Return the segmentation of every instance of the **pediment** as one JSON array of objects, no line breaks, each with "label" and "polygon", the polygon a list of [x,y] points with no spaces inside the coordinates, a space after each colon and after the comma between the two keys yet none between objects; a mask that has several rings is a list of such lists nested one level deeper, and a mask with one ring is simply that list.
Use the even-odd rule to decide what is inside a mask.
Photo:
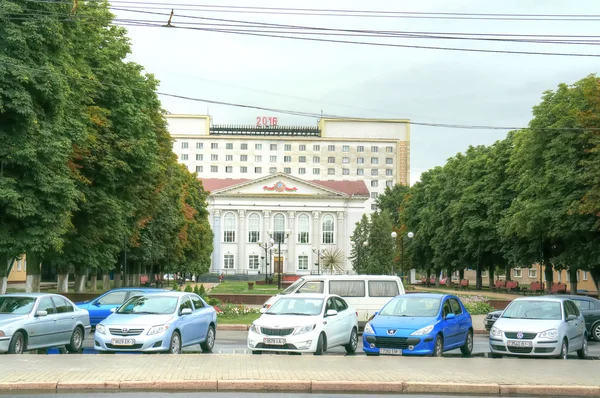
[{"label": "pediment", "polygon": [[253,196],[262,195],[271,197],[277,196],[294,197],[292,196],[303,197],[309,196],[314,197],[346,197],[349,195],[300,178],[282,173],[279,173],[259,178],[259,179],[248,181],[217,190],[212,191],[210,195],[217,196]]}]

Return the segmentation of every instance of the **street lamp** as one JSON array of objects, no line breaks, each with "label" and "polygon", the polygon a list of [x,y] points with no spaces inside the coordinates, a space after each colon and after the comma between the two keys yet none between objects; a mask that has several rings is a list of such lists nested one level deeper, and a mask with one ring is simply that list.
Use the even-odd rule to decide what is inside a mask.
[{"label": "street lamp", "polygon": [[[401,242],[401,279],[403,279],[404,261],[404,237],[402,237]],[[412,232],[408,232],[407,235],[408,238],[411,239],[414,237],[414,233]],[[393,236],[395,237],[395,232],[392,232]]]},{"label": "street lamp", "polygon": [[265,251],[265,257],[261,257],[262,259],[266,258],[265,263],[265,283],[267,283],[268,271],[267,267],[268,265],[268,261],[267,250],[271,247],[272,247],[274,242],[272,238],[267,242],[263,243],[260,241],[256,243]]},{"label": "street lamp", "polygon": [[[351,241],[351,245],[354,247],[356,247],[357,253],[357,267],[356,273],[359,274],[360,272],[361,245],[353,241]],[[363,243],[362,241],[362,245],[365,249],[368,245],[368,241],[364,241]]]},{"label": "street lamp", "polygon": [[291,233],[291,230],[287,229],[283,231],[277,231],[269,230],[268,232],[271,238],[271,242],[276,242],[278,245],[279,266],[278,281],[278,289],[281,290],[282,266],[281,247],[281,243],[287,239]]},{"label": "street lamp", "polygon": [[396,243],[397,233],[394,231],[391,232],[391,237],[393,240],[393,245],[394,243],[393,250],[393,257],[391,267],[391,275],[394,275],[395,273],[395,257]]},{"label": "street lamp", "polygon": [[314,247],[312,247],[312,249],[313,253],[317,254],[317,261],[316,265],[318,266],[318,275],[320,275],[320,261],[322,254],[324,251],[324,249],[318,249]]}]

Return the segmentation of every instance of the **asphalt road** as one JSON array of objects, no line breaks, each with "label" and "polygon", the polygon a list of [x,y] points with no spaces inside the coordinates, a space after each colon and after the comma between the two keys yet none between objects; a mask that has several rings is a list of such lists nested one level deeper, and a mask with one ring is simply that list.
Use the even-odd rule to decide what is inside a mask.
[{"label": "asphalt road", "polygon": [[[218,331],[213,353],[228,354],[251,354],[246,345],[247,331]],[[473,355],[482,357],[489,353],[489,343],[487,335],[474,335],[474,346]],[[593,358],[600,358],[600,342],[594,341],[589,341],[589,356]],[[93,335],[91,335],[84,341],[84,354],[97,354],[93,347]],[[343,347],[336,347],[327,351],[326,355],[346,355],[345,351]],[[194,353],[201,352],[199,345],[184,348],[183,351],[187,353]],[[461,350],[457,349],[444,353],[445,356],[461,356]],[[359,346],[357,350],[357,355],[364,355],[362,348],[362,339],[359,339]],[[59,354],[59,349],[48,350],[48,354]],[[576,354],[571,354],[571,357],[576,358]]]}]

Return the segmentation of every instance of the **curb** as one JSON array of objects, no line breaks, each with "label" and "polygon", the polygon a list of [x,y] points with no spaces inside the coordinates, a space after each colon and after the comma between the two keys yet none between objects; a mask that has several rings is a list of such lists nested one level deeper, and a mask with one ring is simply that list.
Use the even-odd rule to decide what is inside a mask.
[{"label": "curb", "polygon": [[0,394],[9,391],[41,391],[112,390],[142,391],[149,390],[176,391],[194,390],[199,391],[257,391],[314,392],[377,393],[401,393],[418,394],[422,393],[449,394],[463,394],[497,396],[511,396],[515,395],[526,396],[573,396],[600,397],[600,386],[552,385],[508,385],[493,383],[484,384],[470,383],[459,383],[401,382],[343,381],[279,380],[174,380],[154,381],[88,381],[38,382],[0,383]]}]

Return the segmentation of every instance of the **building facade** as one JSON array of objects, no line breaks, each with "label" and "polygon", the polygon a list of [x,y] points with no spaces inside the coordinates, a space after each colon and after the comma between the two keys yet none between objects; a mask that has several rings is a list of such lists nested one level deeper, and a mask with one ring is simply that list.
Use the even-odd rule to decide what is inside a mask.
[{"label": "building facade", "polygon": [[343,255],[343,270],[351,271],[349,257],[351,248],[350,237],[363,214],[373,212],[377,198],[385,189],[398,183],[409,184],[410,164],[410,138],[409,123],[405,120],[321,119],[316,126],[238,126],[212,125],[209,115],[167,115],[169,130],[174,139],[173,148],[180,162],[198,175],[209,195],[209,214],[214,236],[211,272],[262,274],[279,273],[300,275],[320,271],[322,252],[340,251]]}]

